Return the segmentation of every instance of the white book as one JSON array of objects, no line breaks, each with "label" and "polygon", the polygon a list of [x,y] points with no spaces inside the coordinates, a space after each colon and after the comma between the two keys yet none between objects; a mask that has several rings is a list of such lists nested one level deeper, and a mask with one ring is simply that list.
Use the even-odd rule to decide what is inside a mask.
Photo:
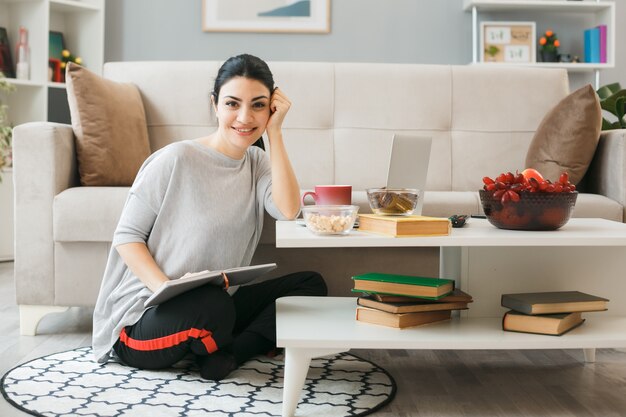
[{"label": "white book", "polygon": [[144,307],[150,307],[161,303],[182,293],[206,284],[212,284],[227,288],[231,286],[246,284],[277,267],[276,263],[233,268],[216,271],[202,271],[185,275],[177,279],[168,281],[161,285],[144,303]]}]

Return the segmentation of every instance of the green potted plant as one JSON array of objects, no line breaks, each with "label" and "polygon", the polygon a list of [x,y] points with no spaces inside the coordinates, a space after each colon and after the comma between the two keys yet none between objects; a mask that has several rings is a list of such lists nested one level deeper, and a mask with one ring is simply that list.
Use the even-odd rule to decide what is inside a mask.
[{"label": "green potted plant", "polygon": [[539,40],[541,60],[544,62],[557,62],[559,57],[558,52],[558,47],[560,46],[560,42],[558,39],[556,34],[551,30],[547,30],[544,34]]},{"label": "green potted plant", "polygon": [[612,122],[603,117],[602,124],[602,130],[626,129],[626,118],[624,117],[626,112],[626,90],[622,89],[620,83],[613,83],[600,87],[597,91],[602,109],[616,117],[616,121]]},{"label": "green potted plant", "polygon": [[496,59],[495,60],[496,55],[500,52],[500,50],[497,46],[493,45],[490,45],[487,49],[486,47],[484,53],[488,56],[487,61],[495,61]]},{"label": "green potted plant", "polygon": [[[0,100],[0,183],[2,180],[2,170],[6,167],[10,167],[12,164],[12,128],[9,124],[7,114],[8,105],[3,104]],[[8,93],[13,91],[15,87],[7,82],[3,73],[0,71],[0,93]]]}]

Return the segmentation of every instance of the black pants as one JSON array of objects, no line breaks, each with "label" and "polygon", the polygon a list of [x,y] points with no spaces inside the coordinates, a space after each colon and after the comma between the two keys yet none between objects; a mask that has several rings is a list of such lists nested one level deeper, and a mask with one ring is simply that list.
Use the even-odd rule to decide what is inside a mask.
[{"label": "black pants", "polygon": [[328,292],[322,276],[315,272],[298,272],[278,278],[251,285],[240,287],[232,297],[221,288],[213,285],[206,285],[182,294],[146,311],[137,323],[123,329],[114,347],[115,353],[128,365],[144,369],[157,369],[166,368],[181,360],[190,352],[200,356],[210,354],[221,349],[230,351],[239,365],[257,354],[269,352],[276,344],[275,312],[275,299],[287,296],[325,296]]}]

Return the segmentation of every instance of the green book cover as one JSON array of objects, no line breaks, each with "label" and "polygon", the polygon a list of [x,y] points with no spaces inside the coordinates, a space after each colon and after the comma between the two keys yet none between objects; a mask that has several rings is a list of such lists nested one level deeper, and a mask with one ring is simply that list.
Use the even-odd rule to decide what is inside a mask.
[{"label": "green book cover", "polygon": [[384,282],[422,286],[429,287],[439,287],[451,283],[454,285],[454,280],[442,278],[423,277],[392,274],[380,273],[365,273],[367,274],[357,275],[352,277],[353,280],[362,280]]}]

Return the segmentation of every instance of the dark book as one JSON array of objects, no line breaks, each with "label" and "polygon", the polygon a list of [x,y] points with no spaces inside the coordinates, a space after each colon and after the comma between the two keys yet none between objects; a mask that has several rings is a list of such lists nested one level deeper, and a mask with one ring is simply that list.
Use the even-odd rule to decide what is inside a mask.
[{"label": "dark book", "polygon": [[414,299],[410,302],[382,302],[378,301],[372,296],[360,297],[357,300],[358,305],[379,310],[397,314],[400,313],[419,312],[445,310],[463,310],[468,308],[467,302],[435,302],[428,300],[424,300]]},{"label": "dark book", "polygon": [[451,293],[454,288],[454,281],[449,279],[424,277],[378,273],[368,273],[352,277],[354,284],[353,292],[358,292],[379,293],[393,295],[406,295],[429,299],[438,299]]},{"label": "dark book", "polygon": [[447,218],[432,217],[415,215],[405,216],[394,216],[371,214],[361,214],[359,217],[359,230],[362,231],[378,233],[396,237],[405,236],[442,236],[449,235],[451,230],[451,221]]},{"label": "dark book", "polygon": [[593,311],[603,311],[607,309],[606,303],[610,300],[576,291],[563,291],[561,292],[545,292],[531,293],[503,294],[501,298],[501,305],[510,309],[523,313],[531,315],[538,314],[544,314],[578,312]]},{"label": "dark book", "polygon": [[502,324],[503,330],[508,331],[539,334],[552,335],[559,336],[579,326],[585,321],[582,317],[580,312],[554,314],[536,315],[528,315],[511,310],[504,315]]},{"label": "dark book", "polygon": [[358,321],[381,325],[389,327],[401,328],[412,327],[440,321],[450,319],[451,315],[451,311],[447,310],[420,312],[406,313],[396,314],[374,309],[362,307],[357,307],[356,316],[356,320]]},{"label": "dark book", "polygon": [[[408,303],[416,301],[416,297],[404,296],[389,295],[385,294],[369,293],[364,293],[377,301],[389,303]],[[473,302],[472,296],[468,294],[457,288],[453,288],[455,289],[449,294],[436,300],[428,300],[434,302],[462,302],[469,303]]]}]

